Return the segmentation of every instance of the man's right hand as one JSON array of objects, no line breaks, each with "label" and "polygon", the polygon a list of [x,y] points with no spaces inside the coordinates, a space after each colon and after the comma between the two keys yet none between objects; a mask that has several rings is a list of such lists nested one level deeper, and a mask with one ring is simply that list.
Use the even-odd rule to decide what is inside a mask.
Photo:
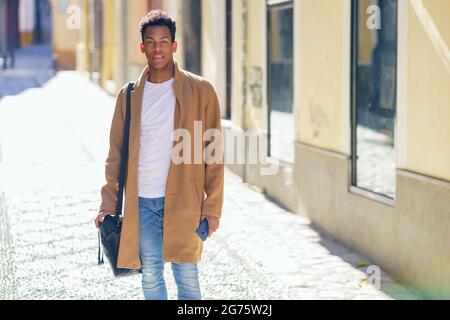
[{"label": "man's right hand", "polygon": [[114,216],[116,214],[111,212],[105,211],[101,211],[97,216],[95,220],[95,225],[97,229],[98,229],[101,222],[103,222],[103,220],[106,215],[110,215]]}]

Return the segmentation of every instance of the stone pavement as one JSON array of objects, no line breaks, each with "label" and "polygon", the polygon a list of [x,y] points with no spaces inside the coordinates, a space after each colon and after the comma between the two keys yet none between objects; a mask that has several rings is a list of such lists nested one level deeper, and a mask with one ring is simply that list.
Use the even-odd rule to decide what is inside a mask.
[{"label": "stone pavement", "polygon": [[[16,96],[7,96],[0,101],[0,299],[142,299],[139,276],[114,280],[107,265],[97,265],[97,233],[93,223],[100,201],[99,190],[103,182],[103,166],[107,153],[109,129],[114,103],[114,99],[77,72],[60,72],[41,88],[29,89]],[[200,276],[204,299],[420,299],[418,293],[395,282],[385,273],[381,272],[381,291],[372,285],[365,270],[371,263],[361,256],[342,245],[311,224],[307,218],[290,213],[270,201],[256,189],[241,182],[240,178],[226,170],[224,211],[220,229],[205,244],[203,259],[199,264]],[[176,299],[176,288],[171,272],[170,264],[166,264],[165,273],[170,299]]]}]

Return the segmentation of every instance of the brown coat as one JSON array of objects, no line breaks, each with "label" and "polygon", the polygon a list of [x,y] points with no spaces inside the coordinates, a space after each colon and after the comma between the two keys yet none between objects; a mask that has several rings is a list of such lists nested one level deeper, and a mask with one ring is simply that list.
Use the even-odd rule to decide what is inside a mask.
[{"label": "brown coat", "polygon": [[[201,164],[176,164],[171,161],[165,194],[164,235],[163,244],[164,262],[199,262],[204,245],[195,232],[202,214],[220,217],[222,212],[224,179],[224,162],[208,164],[202,159]],[[138,167],[143,90],[149,71],[148,65],[143,71],[131,94],[131,115],[128,172],[125,185],[124,208],[124,216],[117,267],[135,269],[141,267],[139,255],[139,216],[138,193]],[[192,146],[194,139],[194,121],[202,121],[202,134],[209,128],[221,129],[221,116],[217,97],[213,87],[207,80],[179,68],[175,60],[175,73],[173,86],[176,98],[176,105],[174,115],[174,129],[180,128],[187,129],[191,134]],[[118,93],[110,134],[110,147],[105,166],[106,183],[101,190],[102,202],[99,210],[115,211],[117,199],[118,182],[126,105],[126,96],[127,84]],[[207,146],[209,142],[203,142],[202,151]],[[223,155],[223,146],[219,151]]]}]

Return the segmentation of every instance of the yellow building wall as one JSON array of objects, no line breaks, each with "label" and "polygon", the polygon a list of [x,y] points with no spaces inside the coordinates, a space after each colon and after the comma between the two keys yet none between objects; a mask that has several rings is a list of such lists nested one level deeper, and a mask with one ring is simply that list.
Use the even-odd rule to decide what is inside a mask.
[{"label": "yellow building wall", "polygon": [[242,128],[244,127],[243,122],[243,97],[242,93],[243,91],[242,87],[243,81],[243,66],[242,68],[243,59],[242,50],[244,43],[242,35],[243,31],[242,10],[242,1],[234,1],[232,7],[232,15],[233,19],[232,26],[232,64],[231,87],[231,120],[237,125]]},{"label": "yellow building wall", "polygon": [[253,75],[254,68],[260,68],[262,72],[262,83],[265,84],[267,77],[267,54],[266,31],[267,27],[266,20],[266,1],[247,0],[247,19],[246,23],[247,29],[247,37],[246,42],[247,53],[246,68],[247,90],[245,114],[245,128],[267,129],[267,87],[263,84],[262,93],[263,100],[261,108],[252,106],[252,99],[250,85]]},{"label": "yellow building wall", "polygon": [[184,68],[185,63],[184,62],[184,49],[183,34],[184,30],[183,13],[185,2],[182,0],[168,0],[163,3],[163,9],[175,20],[176,24],[176,31],[175,40],[177,43],[177,50],[174,56],[180,68]]},{"label": "yellow building wall", "polygon": [[144,67],[146,64],[146,60],[144,55],[140,51],[141,35],[139,31],[139,23],[142,18],[149,10],[147,1],[128,1],[128,20],[129,42],[127,45],[129,46],[128,51],[128,62],[134,64]]},{"label": "yellow building wall", "polygon": [[447,180],[450,180],[450,57],[449,53],[450,39],[450,0],[423,0],[423,8],[410,2],[408,6],[407,85],[406,112],[407,116],[406,131],[406,169]]},{"label": "yellow building wall", "polygon": [[226,14],[226,5],[225,0],[202,0],[202,76],[209,80],[214,87],[217,94],[222,115],[225,115],[226,101]]},{"label": "yellow building wall", "polygon": [[[88,48],[89,38],[89,19],[81,19],[81,23],[79,32],[78,41],[76,48],[76,71],[88,71],[90,67],[90,60]],[[89,12],[88,8],[89,4],[88,0],[80,0],[79,3],[81,11],[82,17],[89,17]]]},{"label": "yellow building wall", "polygon": [[157,9],[161,9],[165,11],[171,18],[175,20],[176,24],[175,42],[177,42],[177,50],[174,55],[174,59],[178,62],[179,67],[183,69],[184,65],[184,45],[182,40],[183,28],[183,10],[185,2],[182,0],[151,0],[149,6],[149,10]]},{"label": "yellow building wall", "polygon": [[295,107],[300,109],[296,116],[296,123],[299,124],[298,138],[301,142],[330,150],[341,152],[346,152],[347,148],[343,140],[345,121],[344,112],[349,112],[349,105],[343,105],[343,95],[348,95],[349,85],[343,81],[343,72],[349,72],[343,64],[344,45],[343,36],[344,7],[347,1],[323,0],[303,0],[295,2],[300,30],[295,30],[295,37],[298,37],[297,55],[296,60],[299,64],[300,73],[294,75],[299,78],[299,84],[301,92],[297,99],[300,105]]},{"label": "yellow building wall", "polygon": [[[79,36],[79,29],[75,28],[68,28],[67,21],[73,16],[65,11],[60,11],[56,0],[51,0],[52,10],[52,44],[53,52],[57,55],[59,67],[63,69],[74,69],[76,62],[75,63],[76,56],[75,54]],[[79,7],[79,0],[69,0],[67,5],[74,5]],[[82,14],[80,14],[80,19],[82,19]]]},{"label": "yellow building wall", "polygon": [[116,31],[115,14],[116,16],[115,7],[115,1],[107,0],[103,0],[103,8],[104,12],[103,19],[103,39],[102,62],[102,71],[101,78],[103,87],[106,83],[109,80],[113,81],[117,79],[118,47],[116,34],[117,30]]}]

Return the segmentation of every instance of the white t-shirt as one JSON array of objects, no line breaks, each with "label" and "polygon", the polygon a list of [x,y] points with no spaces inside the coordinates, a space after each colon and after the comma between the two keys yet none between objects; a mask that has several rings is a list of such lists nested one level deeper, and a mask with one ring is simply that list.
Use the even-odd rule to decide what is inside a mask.
[{"label": "white t-shirt", "polygon": [[140,137],[140,146],[138,170],[138,191],[139,197],[152,198],[163,197],[165,193],[166,184],[171,161],[173,125],[174,125],[174,113],[176,100],[173,85],[174,79],[173,78],[162,83],[153,83],[146,81],[143,95]]}]

